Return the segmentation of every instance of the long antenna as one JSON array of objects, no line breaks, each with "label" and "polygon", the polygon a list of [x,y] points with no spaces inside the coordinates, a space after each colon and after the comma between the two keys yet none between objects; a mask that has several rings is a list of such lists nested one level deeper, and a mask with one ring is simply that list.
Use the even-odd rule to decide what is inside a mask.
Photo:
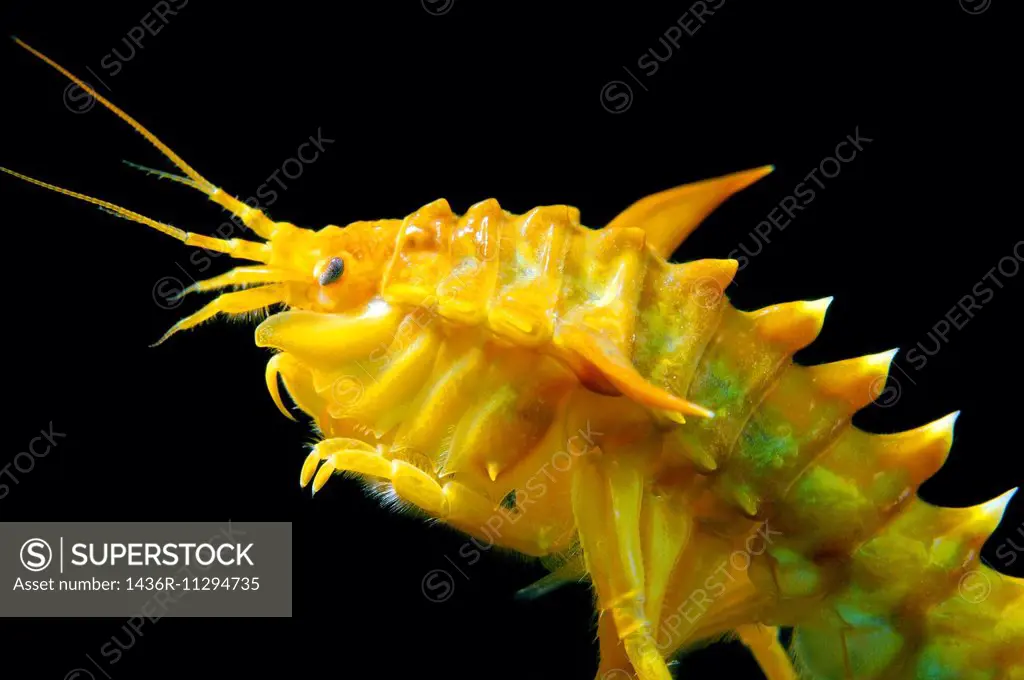
[{"label": "long antenna", "polygon": [[260,210],[252,208],[218,188],[202,176],[153,134],[129,115],[101,95],[93,88],[53,60],[16,37],[12,36],[15,43],[46,63],[77,85],[88,94],[129,125],[151,143],[187,176],[194,183],[194,187],[206,194],[214,201],[241,219],[243,223],[263,238],[272,238],[278,227],[275,222],[266,217]]},{"label": "long antenna", "polygon": [[53,185],[0,166],[0,171],[46,189],[98,206],[102,210],[122,218],[146,225],[187,245],[230,254],[240,259],[246,259],[267,263],[270,257],[270,245],[239,239],[224,240],[184,231],[184,230],[152,219],[128,209],[109,202]]}]

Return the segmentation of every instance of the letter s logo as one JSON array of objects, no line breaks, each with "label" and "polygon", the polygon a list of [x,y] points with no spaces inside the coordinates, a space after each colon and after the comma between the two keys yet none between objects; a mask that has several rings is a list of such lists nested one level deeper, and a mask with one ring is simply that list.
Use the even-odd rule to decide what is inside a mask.
[{"label": "letter s logo", "polygon": [[52,560],[52,550],[46,541],[38,538],[32,538],[25,542],[21,548],[20,557],[23,566],[30,571],[35,572],[39,572],[45,570],[50,564]]}]

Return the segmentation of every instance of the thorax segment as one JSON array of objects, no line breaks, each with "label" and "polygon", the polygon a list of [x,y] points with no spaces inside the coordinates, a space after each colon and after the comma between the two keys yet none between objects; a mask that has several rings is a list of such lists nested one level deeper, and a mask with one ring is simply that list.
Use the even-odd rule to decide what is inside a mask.
[{"label": "thorax segment", "polygon": [[566,205],[538,207],[520,216],[504,211],[493,198],[475,204],[463,216],[455,216],[444,199],[428,204],[405,219],[398,233],[394,255],[383,276],[381,293],[390,304],[428,308],[453,325],[484,326],[500,341],[522,347],[556,349],[559,324],[584,325],[606,336],[626,352],[632,337],[636,306],[649,256],[642,231],[635,229],[593,231],[581,226],[578,209]]}]

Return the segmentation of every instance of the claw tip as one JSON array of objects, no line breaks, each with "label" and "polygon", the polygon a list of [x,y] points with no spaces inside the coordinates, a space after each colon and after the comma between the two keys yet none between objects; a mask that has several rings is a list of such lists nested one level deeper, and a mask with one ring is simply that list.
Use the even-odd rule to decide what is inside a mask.
[{"label": "claw tip", "polygon": [[320,491],[335,471],[335,466],[329,461],[320,467],[313,479],[312,488],[313,495]]},{"label": "claw tip", "polygon": [[302,467],[300,474],[300,488],[305,488],[313,478],[320,461],[319,453],[314,449],[307,457]]}]

